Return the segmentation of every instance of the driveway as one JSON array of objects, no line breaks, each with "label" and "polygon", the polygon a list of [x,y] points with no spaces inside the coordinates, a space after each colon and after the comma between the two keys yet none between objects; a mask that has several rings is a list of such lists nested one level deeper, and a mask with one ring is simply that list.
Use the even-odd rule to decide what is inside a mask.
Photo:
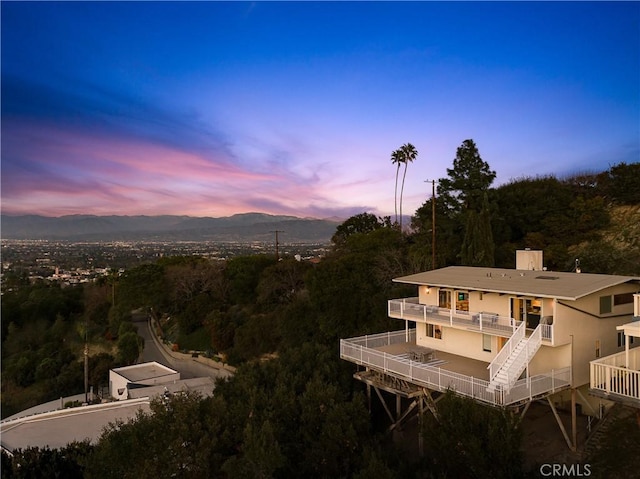
[{"label": "driveway", "polygon": [[144,338],[144,349],[139,359],[140,362],[146,362],[155,361],[161,364],[179,371],[182,379],[187,379],[199,377],[210,377],[214,379],[221,377],[227,377],[232,374],[229,370],[215,368],[191,359],[184,360],[172,357],[162,346],[157,338],[151,329],[151,323],[147,316],[143,314],[135,314],[133,320],[138,328],[138,334]]}]

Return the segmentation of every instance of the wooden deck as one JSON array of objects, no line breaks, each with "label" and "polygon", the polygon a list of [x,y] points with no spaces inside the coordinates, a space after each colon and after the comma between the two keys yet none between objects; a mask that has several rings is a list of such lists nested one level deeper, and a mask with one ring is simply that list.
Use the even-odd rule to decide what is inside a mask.
[{"label": "wooden deck", "polygon": [[[488,381],[490,374],[488,367],[489,363],[483,361],[472,359],[457,355],[436,350],[433,350],[433,359],[423,362],[426,366],[432,366],[441,368],[441,369]],[[373,348],[378,351],[399,356],[407,355],[408,360],[410,351],[416,351],[429,349],[410,342],[401,343]]]}]

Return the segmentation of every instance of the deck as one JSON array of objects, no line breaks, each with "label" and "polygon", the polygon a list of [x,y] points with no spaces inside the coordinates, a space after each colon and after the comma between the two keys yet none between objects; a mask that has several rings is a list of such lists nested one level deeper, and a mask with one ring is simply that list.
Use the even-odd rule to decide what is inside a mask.
[{"label": "deck", "polygon": [[429,389],[443,392],[450,389],[461,395],[495,406],[513,405],[532,400],[570,387],[571,369],[565,368],[517,381],[510,390],[489,391],[489,378],[488,363],[440,351],[423,351],[425,360],[415,360],[421,349],[415,342],[415,329],[411,329],[341,340],[340,345],[341,358]]},{"label": "deck", "polygon": [[[474,331],[481,333],[508,338],[514,334],[521,322],[512,318],[493,313],[463,311],[422,304],[418,302],[418,298],[393,299],[388,301],[388,317],[416,322],[437,324]],[[542,324],[542,340],[553,345],[553,326],[549,324]]]},{"label": "deck", "polygon": [[618,353],[590,362],[590,394],[623,403],[632,406],[640,408],[640,346],[625,352]]}]

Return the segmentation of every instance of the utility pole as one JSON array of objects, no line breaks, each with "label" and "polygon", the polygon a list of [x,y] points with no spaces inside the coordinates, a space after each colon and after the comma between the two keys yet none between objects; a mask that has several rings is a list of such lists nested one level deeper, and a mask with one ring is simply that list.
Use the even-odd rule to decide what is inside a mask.
[{"label": "utility pole", "polygon": [[275,233],[275,245],[276,257],[276,261],[279,261],[279,247],[278,234],[284,232],[283,230],[274,230],[269,232]]},{"label": "utility pole", "polygon": [[88,334],[87,328],[88,323],[85,319],[85,335],[84,358],[84,379],[85,399],[85,403],[88,403],[88,368],[89,364],[88,363],[89,357]]},{"label": "utility pole", "polygon": [[[431,180],[432,184],[432,269],[436,269],[436,207],[435,180]],[[430,180],[425,180],[426,183]]]}]

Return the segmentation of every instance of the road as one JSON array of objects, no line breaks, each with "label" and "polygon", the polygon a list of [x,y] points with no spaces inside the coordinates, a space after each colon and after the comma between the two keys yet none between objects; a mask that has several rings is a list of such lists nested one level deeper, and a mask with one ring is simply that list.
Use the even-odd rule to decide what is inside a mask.
[{"label": "road", "polygon": [[151,329],[150,322],[144,314],[136,314],[133,320],[138,329],[138,334],[144,338],[144,349],[140,358],[140,362],[146,362],[155,361],[180,372],[182,379],[186,379],[198,377],[210,377],[215,379],[219,377],[227,377],[232,374],[228,370],[213,368],[193,360],[185,360],[173,358],[167,353],[162,348],[154,337]]}]

